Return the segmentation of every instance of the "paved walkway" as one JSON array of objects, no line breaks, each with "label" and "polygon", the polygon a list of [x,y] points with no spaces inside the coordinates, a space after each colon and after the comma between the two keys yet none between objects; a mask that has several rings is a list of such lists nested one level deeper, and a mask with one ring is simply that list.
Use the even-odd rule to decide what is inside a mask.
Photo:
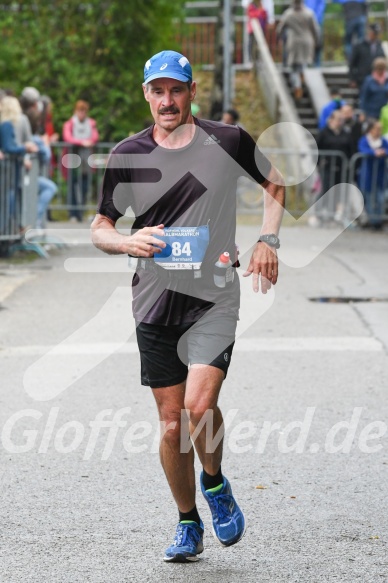
[{"label": "paved walkway", "polygon": [[[224,550],[212,539],[209,512],[200,496],[197,503],[206,528],[204,557],[195,565],[172,565],[161,562],[164,548],[170,544],[178,517],[158,459],[157,416],[150,391],[139,384],[139,363],[130,314],[130,281],[125,258],[104,257],[88,243],[88,231],[72,229],[60,234],[70,245],[65,250],[51,251],[50,259],[12,267],[0,261],[0,430],[2,434],[0,477],[1,505],[0,581],[7,583],[81,582],[105,583],[140,582],[306,582],[388,582],[386,490],[387,470],[388,301],[336,303],[309,300],[323,296],[388,299],[388,235],[349,230],[327,246],[334,232],[297,227],[282,230],[280,278],[274,292],[265,296],[252,294],[249,279],[243,282],[240,330],[231,367],[222,393],[221,406],[228,424],[223,467],[250,522],[245,538],[237,546]],[[243,252],[256,240],[256,228],[240,226],[238,239]]]}]

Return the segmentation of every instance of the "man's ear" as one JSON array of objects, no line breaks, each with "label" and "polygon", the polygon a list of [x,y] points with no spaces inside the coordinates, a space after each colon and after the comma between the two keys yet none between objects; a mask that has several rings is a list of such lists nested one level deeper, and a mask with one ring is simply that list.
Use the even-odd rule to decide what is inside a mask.
[{"label": "man's ear", "polygon": [[142,84],[143,91],[145,100],[148,102],[149,102],[148,93],[148,89],[147,84]]},{"label": "man's ear", "polygon": [[195,98],[196,94],[196,83],[197,82],[193,81],[190,88],[190,99],[192,102]]}]

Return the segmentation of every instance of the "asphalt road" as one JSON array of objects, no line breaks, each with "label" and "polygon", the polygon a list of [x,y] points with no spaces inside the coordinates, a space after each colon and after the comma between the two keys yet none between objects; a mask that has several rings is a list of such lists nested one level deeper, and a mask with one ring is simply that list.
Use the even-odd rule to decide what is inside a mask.
[{"label": "asphalt road", "polygon": [[[124,258],[105,258],[87,242],[87,233],[77,230],[60,233],[70,243],[68,248],[51,252],[51,259],[10,267],[4,262],[0,264],[0,429],[2,438],[0,476],[0,581],[5,583],[82,582],[104,583],[145,582],[307,582],[388,582],[387,467],[388,305],[387,234],[347,231],[329,245],[334,232],[299,227],[283,229],[280,278],[275,290],[266,297],[251,293],[249,281],[244,281],[240,334],[220,403],[228,422],[223,467],[250,525],[243,540],[233,548],[222,549],[211,535],[210,513],[199,492],[198,505],[205,527],[205,551],[197,563],[188,565],[164,564],[161,558],[173,535],[178,516],[157,457],[157,416],[150,391],[139,383],[139,366],[130,311],[130,279]],[[383,301],[343,303],[310,301],[323,296],[363,298],[373,297]],[[239,241],[243,252],[257,238],[254,227],[239,227]]]}]

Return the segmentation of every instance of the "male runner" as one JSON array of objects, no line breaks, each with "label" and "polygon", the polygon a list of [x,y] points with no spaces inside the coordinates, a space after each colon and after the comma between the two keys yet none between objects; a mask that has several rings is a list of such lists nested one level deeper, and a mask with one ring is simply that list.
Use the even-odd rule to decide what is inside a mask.
[{"label": "male runner", "polygon": [[[137,337],[141,360],[141,383],[152,388],[162,427],[160,459],[179,512],[179,520],[173,544],[166,550],[164,560],[174,562],[196,561],[203,550],[204,526],[197,509],[195,499],[194,453],[189,436],[191,435],[203,469],[200,477],[201,489],[212,513],[213,533],[223,546],[233,545],[241,539],[246,529],[246,520],[232,494],[231,486],[221,471],[223,419],[217,404],[219,393],[230,363],[239,308],[239,283],[234,268],[219,268],[218,275],[228,272],[223,289],[216,286],[214,276],[215,264],[226,251],[235,262],[236,182],[238,175],[249,175],[266,189],[265,210],[261,239],[254,247],[245,276],[253,275],[253,290],[265,293],[277,281],[278,265],[276,250],[279,246],[278,233],[286,194],[279,176],[248,134],[240,127],[194,118],[190,107],[196,93],[196,84],[192,80],[192,69],[186,57],[173,51],[164,51],[153,56],[145,65],[143,90],[154,120],[151,127],[119,143],[112,152],[105,175],[97,214],[92,225],[93,243],[108,254],[126,254],[140,259],[133,281],[133,311],[137,326]],[[114,225],[130,205],[136,216],[131,235],[120,234]],[[213,424],[209,435],[203,422],[204,418]]]}]

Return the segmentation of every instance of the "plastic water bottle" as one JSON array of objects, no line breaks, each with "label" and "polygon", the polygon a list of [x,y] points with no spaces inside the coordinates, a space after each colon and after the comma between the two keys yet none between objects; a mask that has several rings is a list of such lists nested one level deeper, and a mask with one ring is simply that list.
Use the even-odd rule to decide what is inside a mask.
[{"label": "plastic water bottle", "polygon": [[234,272],[230,258],[230,254],[227,252],[223,252],[220,256],[214,267],[214,282],[217,287],[221,288],[225,288],[227,284],[233,282],[234,276]]}]

